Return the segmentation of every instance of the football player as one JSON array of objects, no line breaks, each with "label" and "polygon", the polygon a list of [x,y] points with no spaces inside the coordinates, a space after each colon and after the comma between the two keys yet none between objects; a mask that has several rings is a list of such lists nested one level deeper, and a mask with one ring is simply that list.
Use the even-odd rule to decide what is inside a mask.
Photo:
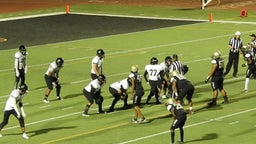
[{"label": "football player", "polygon": [[19,47],[19,51],[15,53],[14,67],[15,73],[15,82],[14,89],[17,89],[19,85],[19,81],[21,86],[25,84],[25,76],[27,73],[27,61],[26,63],[28,52],[27,54],[26,47],[24,45],[20,45]]},{"label": "football player", "polygon": [[104,75],[102,74],[100,74],[97,79],[91,81],[88,85],[84,87],[83,92],[84,95],[88,102],[86,105],[84,112],[84,113],[81,115],[86,117],[90,116],[88,114],[89,109],[94,102],[94,100],[97,105],[98,103],[98,113],[104,113],[104,111],[102,109],[102,104],[104,100],[104,99],[100,94],[100,90],[106,82],[106,79]]},{"label": "football player", "polygon": [[173,71],[170,75],[170,81],[172,88],[175,100],[178,102],[176,103],[182,104],[185,96],[188,101],[189,107],[189,113],[192,114],[193,114],[193,110],[192,105],[193,107],[192,99],[194,92],[194,87],[189,80],[186,79],[186,77],[180,74],[176,71]]},{"label": "football player", "polygon": [[[22,137],[25,139],[29,139],[29,138],[25,132],[25,125],[24,118],[26,115],[24,111],[23,104],[22,105],[22,100],[25,94],[27,93],[28,87],[24,84],[25,85],[20,85],[20,87],[19,88],[12,91],[6,103],[4,111],[4,116],[3,120],[0,124],[0,131],[8,124],[9,119],[10,115],[14,115],[18,120],[21,128],[22,133]],[[19,105],[19,109],[18,110],[17,104]],[[2,137],[1,133],[0,133],[0,137]]]},{"label": "football player", "polygon": [[256,35],[255,34],[251,34],[250,37],[251,42],[247,44],[249,45],[249,50],[255,61],[256,59]]},{"label": "football player", "polygon": [[180,144],[183,144],[184,140],[184,132],[183,128],[185,124],[187,118],[186,113],[183,108],[181,104],[173,102],[175,101],[171,99],[170,99],[165,103],[165,107],[166,106],[168,111],[171,112],[172,115],[174,120],[173,121],[173,122],[170,128],[171,136],[171,144],[174,144],[175,138],[175,129],[179,128],[180,132]]},{"label": "football player", "polygon": [[103,62],[105,55],[105,53],[103,49],[99,49],[96,51],[96,55],[92,60],[91,64],[92,64],[91,73],[91,77],[93,80],[98,78],[97,77],[101,74],[103,74],[103,67],[102,69]]},{"label": "football player", "polygon": [[62,100],[64,99],[60,96],[61,86],[59,82],[59,73],[60,69],[64,68],[63,67],[64,61],[61,57],[58,57],[53,63],[52,61],[46,72],[44,77],[45,79],[45,80],[47,87],[45,93],[45,99],[44,97],[43,102],[48,103],[49,103],[48,97],[53,89],[53,86],[55,86],[56,90],[56,99],[58,100]]},{"label": "football player", "polygon": [[[130,72],[129,77],[131,80],[131,96],[133,100],[133,104],[135,116],[131,121],[134,123],[145,123],[146,121],[146,119],[142,113],[139,106],[140,106],[141,99],[144,94],[144,89],[142,85],[142,74],[141,76],[138,72],[138,65],[135,65],[131,66],[131,74]],[[139,122],[138,119],[138,118],[140,118]]]},{"label": "football player", "polygon": [[206,76],[205,83],[207,83],[211,78],[211,85],[213,92],[213,96],[212,101],[208,103],[208,106],[215,106],[217,104],[218,90],[220,91],[224,99],[225,100],[221,103],[224,104],[228,104],[229,102],[228,97],[225,90],[224,91],[223,84],[224,80],[223,76],[224,64],[224,60],[221,56],[220,52],[214,52],[212,55],[212,62],[211,60],[212,65],[211,70],[207,77]]},{"label": "football player", "polygon": [[[172,62],[172,58],[170,56],[166,56],[165,61],[161,63],[160,64],[161,67],[164,72],[163,73],[163,79],[158,82],[160,82],[159,89],[160,93],[159,91],[160,95],[163,90],[163,92],[162,98],[167,98],[166,94],[167,92],[168,85],[166,80],[167,79],[169,79],[169,72],[170,66]],[[165,78],[166,76],[166,79]]]},{"label": "football player", "polygon": [[108,111],[109,112],[114,112],[114,107],[117,102],[121,99],[124,101],[123,109],[127,109],[129,107],[127,102],[128,98],[127,89],[128,91],[128,89],[131,85],[131,80],[130,78],[126,78],[122,80],[111,84],[109,88],[109,92],[111,93],[114,98],[114,100],[113,100],[111,105]]},{"label": "football player", "polygon": [[248,63],[242,65],[243,67],[248,66],[247,70],[246,71],[245,85],[243,90],[241,91],[245,93],[249,92],[248,91],[248,89],[250,78],[253,76],[254,77],[256,73],[256,69],[255,62],[252,55],[250,53],[246,53],[244,57],[245,57],[245,61]]},{"label": "football player", "polygon": [[155,57],[154,57],[150,59],[150,64],[149,64],[145,66],[144,77],[146,82],[149,83],[150,87],[151,87],[150,92],[147,98],[146,103],[147,104],[149,104],[149,102],[152,96],[155,95],[156,100],[156,104],[160,104],[161,103],[160,100],[159,87],[158,89],[159,84],[159,80],[162,80],[163,78],[163,71],[161,67],[158,63],[158,59]]}]

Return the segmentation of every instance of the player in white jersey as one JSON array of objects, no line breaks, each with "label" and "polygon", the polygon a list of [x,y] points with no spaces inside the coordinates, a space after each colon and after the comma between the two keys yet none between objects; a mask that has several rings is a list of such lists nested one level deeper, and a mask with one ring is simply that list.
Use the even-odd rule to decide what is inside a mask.
[{"label": "player in white jersey", "polygon": [[15,56],[14,64],[15,78],[15,82],[14,89],[17,89],[19,85],[19,81],[21,86],[25,84],[25,76],[27,72],[27,62],[26,64],[27,54],[28,54],[26,50],[26,47],[24,45],[20,45],[19,49],[20,50],[16,52],[14,58]]},{"label": "player in white jersey", "polygon": [[105,84],[106,80],[105,76],[102,74],[100,74],[97,79],[91,81],[88,85],[84,87],[83,92],[84,95],[88,102],[86,105],[84,112],[82,115],[82,116],[89,117],[88,112],[91,106],[94,102],[94,100],[97,105],[98,103],[98,113],[104,113],[104,111],[102,109],[102,104],[104,100],[105,99],[101,96],[100,91],[104,84]]},{"label": "player in white jersey", "polygon": [[122,80],[111,84],[109,88],[109,92],[111,93],[114,98],[114,99],[110,107],[108,112],[113,112],[114,110],[115,105],[121,98],[124,102],[123,108],[125,109],[128,108],[127,99],[128,101],[128,96],[127,91],[131,85],[131,80],[130,78],[126,78]]},{"label": "player in white jersey", "polygon": [[63,100],[61,96],[60,95],[61,85],[59,83],[59,72],[62,67],[63,69],[64,60],[60,57],[55,60],[55,61],[51,63],[46,72],[44,78],[45,76],[45,80],[47,87],[45,93],[45,97],[43,101],[43,102],[48,103],[49,103],[48,97],[53,89],[53,86],[55,86],[56,90],[56,99],[59,100]]},{"label": "player in white jersey", "polygon": [[[159,90],[158,86],[159,84],[159,80],[161,80],[163,79],[163,71],[160,65],[158,65],[158,59],[156,57],[152,57],[150,61],[150,64],[149,64],[145,66],[144,77],[146,82],[149,83],[149,84],[151,88],[150,92],[147,98],[146,104],[149,104],[149,102],[152,96],[155,95],[156,100],[156,104],[160,104]],[[159,78],[160,76],[160,79]]]},{"label": "player in white jersey", "polygon": [[[6,103],[4,111],[4,116],[3,120],[0,124],[0,131],[8,124],[9,119],[10,115],[14,115],[18,120],[21,128],[22,133],[22,137],[25,139],[29,139],[25,132],[25,125],[24,118],[26,115],[23,108],[22,100],[24,96],[28,89],[26,85],[21,85],[19,88],[12,91]],[[19,108],[18,110],[17,104],[19,104]],[[0,133],[0,137],[2,137],[1,133]]]},{"label": "player in white jersey", "polygon": [[105,57],[105,53],[102,49],[98,49],[96,53],[97,53],[95,57],[93,57],[91,64],[92,65],[91,72],[91,78],[94,79],[92,80],[97,79],[97,77],[101,74],[103,74],[103,66],[102,68],[104,57]]}]

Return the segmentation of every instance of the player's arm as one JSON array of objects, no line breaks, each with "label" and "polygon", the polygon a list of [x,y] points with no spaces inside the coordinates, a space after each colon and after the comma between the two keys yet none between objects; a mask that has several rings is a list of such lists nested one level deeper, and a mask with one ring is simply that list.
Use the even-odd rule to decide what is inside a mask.
[{"label": "player's arm", "polygon": [[176,119],[176,116],[173,109],[170,110],[170,111],[173,117],[173,119]]},{"label": "player's arm", "polygon": [[217,64],[215,63],[213,63],[211,68],[210,72],[206,78],[205,83],[207,83],[212,76],[215,71],[217,68]]},{"label": "player's arm", "polygon": [[22,101],[20,101],[19,104],[19,109],[20,107],[22,117],[26,117],[25,111],[24,110]]},{"label": "player's arm", "polygon": [[92,66],[92,68],[96,75],[99,76],[99,72],[98,65],[97,63],[93,63]]},{"label": "player's arm", "polygon": [[18,68],[19,60],[16,56],[14,62],[14,68],[16,76],[19,77],[19,72]]},{"label": "player's arm", "polygon": [[131,78],[131,89],[130,94],[131,92],[131,98],[133,98],[135,89],[135,79],[133,78]]},{"label": "player's arm", "polygon": [[170,83],[172,83],[172,87],[174,96],[176,98],[178,95],[177,85],[175,80],[174,80]]},{"label": "player's arm", "polygon": [[147,77],[148,73],[146,69],[144,72],[144,78],[146,82],[148,82],[148,78]]},{"label": "player's arm", "polygon": [[13,106],[13,108],[17,114],[17,117],[20,118],[20,113],[17,107],[15,98],[12,98],[10,104],[12,108]]}]

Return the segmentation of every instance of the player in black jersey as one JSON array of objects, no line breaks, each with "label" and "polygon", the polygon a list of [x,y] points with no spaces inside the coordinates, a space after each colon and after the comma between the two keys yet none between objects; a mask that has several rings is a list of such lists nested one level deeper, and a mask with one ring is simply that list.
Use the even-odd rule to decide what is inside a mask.
[{"label": "player in black jersey", "polygon": [[[129,77],[131,80],[131,96],[133,99],[133,104],[135,116],[134,117],[131,121],[134,123],[145,123],[146,121],[146,119],[142,113],[139,106],[140,106],[141,99],[144,94],[144,89],[142,85],[142,74],[141,76],[138,72],[138,67],[137,65],[133,65],[131,68],[131,74],[130,72]],[[139,122],[138,119],[138,118],[140,118]]]},{"label": "player in black jersey", "polygon": [[189,113],[192,114],[193,114],[193,110],[192,108],[193,104],[192,103],[192,99],[194,92],[194,86],[190,81],[186,79],[186,77],[178,73],[178,71],[173,71],[170,75],[170,81],[173,92],[174,97],[177,102],[177,103],[182,104],[185,96],[188,101],[189,107]]},{"label": "player in black jersey", "polygon": [[243,88],[242,92],[247,93],[248,91],[249,82],[251,77],[254,77],[255,79],[256,69],[255,62],[253,58],[252,54],[248,53],[244,55],[245,59],[245,60],[247,63],[242,65],[243,67],[248,66],[247,70],[246,71],[246,76],[244,90]]},{"label": "player in black jersey", "polygon": [[211,70],[206,79],[205,82],[206,83],[208,82],[211,77],[211,86],[213,90],[213,96],[212,101],[208,103],[208,106],[213,106],[217,104],[218,90],[220,91],[224,99],[225,100],[221,103],[224,104],[228,104],[229,102],[226,92],[223,87],[223,83],[224,79],[223,76],[224,64],[224,60],[221,56],[220,52],[214,52],[212,56],[212,66]]},{"label": "player in black jersey", "polygon": [[171,99],[169,99],[165,104],[167,108],[168,111],[171,112],[172,116],[173,116],[174,120],[170,128],[171,134],[171,144],[174,144],[175,136],[175,129],[178,128],[179,128],[180,132],[180,144],[183,144],[184,140],[184,132],[183,127],[185,124],[187,118],[186,114],[187,114],[181,105],[181,104],[176,103]]}]

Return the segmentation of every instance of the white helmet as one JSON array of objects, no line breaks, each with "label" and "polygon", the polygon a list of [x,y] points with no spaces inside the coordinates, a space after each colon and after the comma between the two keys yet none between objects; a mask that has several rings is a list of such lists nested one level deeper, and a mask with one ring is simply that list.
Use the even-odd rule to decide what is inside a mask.
[{"label": "white helmet", "polygon": [[131,68],[131,72],[138,72],[138,65],[132,65]]},{"label": "white helmet", "polygon": [[212,55],[212,59],[215,59],[220,58],[221,55],[219,51],[218,52],[214,52]]}]

